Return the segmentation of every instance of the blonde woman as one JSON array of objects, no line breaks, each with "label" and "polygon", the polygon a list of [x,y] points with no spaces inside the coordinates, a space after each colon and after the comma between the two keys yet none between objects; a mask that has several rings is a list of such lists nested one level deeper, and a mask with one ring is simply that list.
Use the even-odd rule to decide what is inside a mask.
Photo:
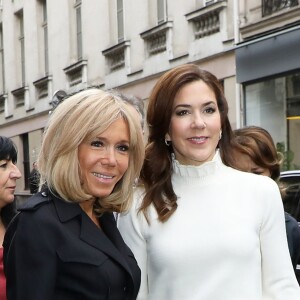
[{"label": "blonde woman", "polygon": [[41,176],[42,191],[33,196],[22,209],[18,217],[8,231],[4,242],[5,266],[8,288],[7,292],[8,300],[26,299],[35,300],[83,299],[87,300],[98,299],[135,299],[140,286],[140,270],[132,253],[119,234],[112,212],[126,211],[131,206],[132,186],[141,169],[144,151],[142,135],[138,121],[126,103],[113,94],[93,88],[78,93],[64,100],[52,113],[44,136],[38,161],[38,165]]}]

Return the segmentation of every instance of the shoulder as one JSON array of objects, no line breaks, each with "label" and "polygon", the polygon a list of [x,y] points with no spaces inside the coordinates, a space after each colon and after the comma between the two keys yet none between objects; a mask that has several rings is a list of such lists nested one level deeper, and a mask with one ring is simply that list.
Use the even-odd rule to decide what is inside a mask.
[{"label": "shoulder", "polygon": [[37,226],[39,229],[50,224],[58,222],[59,218],[58,212],[54,203],[54,199],[49,195],[42,192],[38,192],[38,193],[30,197],[23,205],[18,208],[18,223],[19,223],[18,227],[20,231],[22,229],[19,227],[24,227],[24,228]]},{"label": "shoulder", "polygon": [[285,217],[286,227],[289,228],[296,228],[300,233],[300,229],[298,221],[288,213],[286,211],[285,213]]},{"label": "shoulder", "polygon": [[46,204],[49,203],[49,199],[41,194],[42,193],[38,193],[30,197],[22,206],[18,208],[18,212],[9,224],[6,231],[4,240],[3,244],[4,248],[8,249],[8,247],[18,231],[19,236],[27,237],[33,237],[32,230],[36,231],[41,229],[41,224],[40,220],[45,221],[50,215],[48,211],[45,213],[39,213],[41,207],[45,207]]},{"label": "shoulder", "polygon": [[121,223],[127,222],[139,224],[139,226],[145,223],[147,223],[144,214],[140,209],[145,193],[145,190],[143,186],[139,186],[134,188],[133,201],[132,205],[128,211],[120,214],[118,220],[118,225]]},{"label": "shoulder", "polygon": [[136,208],[139,207],[142,203],[143,199],[145,195],[145,190],[144,186],[138,186],[134,188],[133,199],[133,203]]},{"label": "shoulder", "polygon": [[39,192],[29,198],[18,210],[21,211],[32,211],[36,210],[45,205],[50,203],[51,201],[51,199],[47,193],[43,192]]},{"label": "shoulder", "polygon": [[132,204],[128,210],[128,211],[121,213],[120,216],[132,215],[135,216],[137,215],[141,206],[145,193],[144,187],[140,186],[136,187],[134,187],[133,198]]},{"label": "shoulder", "polygon": [[234,179],[233,183],[237,183],[241,185],[242,186],[248,186],[253,187],[256,189],[261,189],[259,188],[266,189],[278,189],[278,185],[277,184],[274,180],[267,176],[259,175],[247,172],[244,172],[230,167],[226,167],[226,173],[227,177],[226,177],[229,181],[233,179]]},{"label": "shoulder", "polygon": [[277,209],[282,209],[282,200],[279,188],[277,183],[272,179],[267,176],[259,175],[246,172],[239,171],[229,167],[225,174],[220,177],[219,180],[224,188],[233,187],[233,189],[230,189],[232,195],[236,195],[238,199],[242,199],[244,204],[245,202],[263,212],[269,211],[273,211]]}]

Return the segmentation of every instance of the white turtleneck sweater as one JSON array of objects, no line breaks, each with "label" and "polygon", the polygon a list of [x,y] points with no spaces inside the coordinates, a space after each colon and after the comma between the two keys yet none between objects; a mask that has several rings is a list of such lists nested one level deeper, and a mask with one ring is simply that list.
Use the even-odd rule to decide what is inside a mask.
[{"label": "white turtleneck sweater", "polygon": [[178,198],[178,208],[166,223],[162,223],[157,220],[157,213],[152,205],[149,210],[150,226],[142,213],[136,214],[145,192],[141,187],[136,189],[133,208],[126,214],[120,215],[118,219],[118,227],[125,241],[134,253],[142,272],[142,279],[138,300],[149,300],[300,300],[300,290],[294,274],[288,249],[282,200],[276,183],[269,178],[235,170],[223,165],[218,152],[213,160],[198,167],[181,165],[173,159],[172,185]]}]

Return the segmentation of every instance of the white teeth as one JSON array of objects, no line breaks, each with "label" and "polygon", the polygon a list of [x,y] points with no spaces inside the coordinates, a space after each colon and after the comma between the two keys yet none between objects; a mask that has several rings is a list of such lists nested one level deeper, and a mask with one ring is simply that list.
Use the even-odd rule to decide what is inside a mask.
[{"label": "white teeth", "polygon": [[114,177],[112,176],[108,176],[101,174],[97,173],[93,173],[94,176],[101,178],[107,179],[111,179]]},{"label": "white teeth", "polygon": [[191,140],[198,141],[202,141],[206,139],[205,137],[200,137],[202,138],[191,138]]}]

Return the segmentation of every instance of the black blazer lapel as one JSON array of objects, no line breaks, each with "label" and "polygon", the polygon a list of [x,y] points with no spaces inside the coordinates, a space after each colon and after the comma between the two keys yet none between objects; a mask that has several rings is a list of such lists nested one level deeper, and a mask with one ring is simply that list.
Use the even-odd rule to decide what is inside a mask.
[{"label": "black blazer lapel", "polygon": [[105,233],[122,254],[125,258],[126,257],[131,253],[133,255],[126,244],[125,243],[117,227],[116,221],[112,213],[106,213],[101,216],[100,220],[102,227],[102,228]]},{"label": "black blazer lapel", "polygon": [[109,215],[111,214],[104,214],[104,216],[100,218],[100,223],[103,228],[103,231],[98,228],[81,208],[78,203],[67,202],[53,195],[53,199],[60,221],[63,223],[67,222],[75,217],[79,218],[81,223],[79,236],[81,240],[103,252],[117,262],[132,276],[131,271],[127,262],[123,255],[129,255],[124,253],[124,248],[126,245],[121,246],[122,239],[118,230],[115,223],[111,222]]},{"label": "black blazer lapel", "polygon": [[[116,261],[131,275],[131,271],[128,264],[123,256],[121,252],[117,247],[110,239],[113,236],[107,236],[102,230],[98,229],[89,217],[82,211],[82,220],[80,238],[87,243],[103,252],[110,257]],[[104,222],[100,222],[103,227],[105,228]]]}]

